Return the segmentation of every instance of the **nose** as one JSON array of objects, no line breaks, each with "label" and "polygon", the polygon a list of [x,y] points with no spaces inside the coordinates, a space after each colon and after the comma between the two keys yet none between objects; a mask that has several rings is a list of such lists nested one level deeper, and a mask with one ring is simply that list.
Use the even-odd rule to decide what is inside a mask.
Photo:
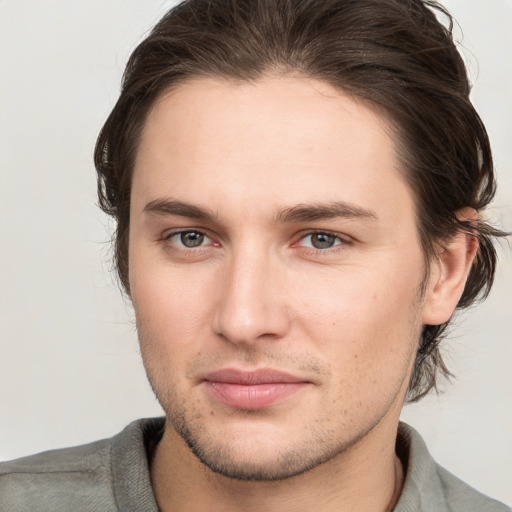
[{"label": "nose", "polygon": [[245,344],[249,345],[262,340],[277,340],[285,336],[290,326],[290,317],[286,302],[286,289],[282,268],[277,262],[271,262],[269,257],[246,253],[232,259],[228,268],[224,269],[219,276],[218,300],[213,317],[213,330],[219,336],[235,344]]}]

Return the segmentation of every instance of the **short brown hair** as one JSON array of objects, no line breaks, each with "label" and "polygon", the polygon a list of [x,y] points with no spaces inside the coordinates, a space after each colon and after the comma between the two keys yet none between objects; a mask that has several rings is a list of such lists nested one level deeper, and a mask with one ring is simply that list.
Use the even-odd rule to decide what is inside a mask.
[{"label": "short brown hair", "polygon": [[[493,237],[506,234],[481,220],[476,223],[457,218],[457,212],[466,206],[481,212],[491,201],[495,192],[495,178],[487,132],[469,99],[470,87],[463,61],[454,43],[452,33],[453,20],[442,6],[431,0],[186,0],[169,11],[131,55],[124,74],[121,95],[101,131],[95,150],[100,208],[116,219],[115,260],[120,281],[129,295],[128,264],[128,240],[131,182],[134,160],[145,119],[155,100],[171,87],[193,77],[217,77],[251,81],[271,72],[291,72],[322,80],[354,96],[377,105],[388,113],[397,131],[397,146],[404,165],[405,177],[415,196],[419,234],[427,263],[434,257],[435,246],[461,230],[469,231],[479,238],[479,249],[457,308],[464,308],[488,294],[494,278],[496,259]],[[438,345],[448,324],[424,327],[409,391],[408,400],[418,400],[436,385],[437,372],[449,374],[440,354]],[[446,18],[446,27],[437,20],[435,11]]]}]

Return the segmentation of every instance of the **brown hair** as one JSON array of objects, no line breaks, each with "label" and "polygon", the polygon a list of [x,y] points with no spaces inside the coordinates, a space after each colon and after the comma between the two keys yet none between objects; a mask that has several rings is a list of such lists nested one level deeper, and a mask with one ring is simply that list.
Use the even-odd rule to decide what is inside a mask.
[{"label": "brown hair", "polygon": [[[495,272],[496,254],[492,238],[506,234],[479,219],[476,223],[457,218],[456,213],[466,206],[482,212],[495,194],[495,180],[488,136],[480,118],[469,100],[470,86],[463,61],[454,44],[452,33],[453,20],[445,9],[436,2],[428,0],[186,0],[169,11],[131,55],[124,74],[121,95],[101,131],[95,150],[100,208],[116,219],[115,260],[120,280],[128,294],[128,240],[131,181],[134,158],[146,116],[157,98],[171,87],[192,77],[219,77],[250,81],[270,72],[291,72],[322,80],[350,94],[383,108],[392,119],[397,131],[397,145],[406,171],[405,176],[416,198],[418,230],[427,263],[434,257],[435,245],[450,238],[459,230],[471,231],[479,239],[479,249],[457,308],[465,308],[489,292]],[[408,400],[418,400],[436,385],[437,373],[449,374],[439,352],[439,343],[448,324],[425,326],[409,390]],[[438,22],[435,12],[446,17],[447,27]]]}]

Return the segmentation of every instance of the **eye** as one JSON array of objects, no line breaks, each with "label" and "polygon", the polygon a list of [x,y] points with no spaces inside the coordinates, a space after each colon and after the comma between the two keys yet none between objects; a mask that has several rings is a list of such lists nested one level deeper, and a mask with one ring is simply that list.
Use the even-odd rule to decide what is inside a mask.
[{"label": "eye", "polygon": [[203,233],[199,231],[189,230],[191,231],[183,231],[175,233],[171,233],[167,238],[168,241],[178,246],[182,246],[186,248],[192,248],[199,247],[207,243],[211,243],[212,241],[208,236]]},{"label": "eye", "polygon": [[298,245],[319,250],[325,250],[342,244],[343,240],[339,236],[332,233],[326,232],[314,232],[306,235],[300,240]]}]

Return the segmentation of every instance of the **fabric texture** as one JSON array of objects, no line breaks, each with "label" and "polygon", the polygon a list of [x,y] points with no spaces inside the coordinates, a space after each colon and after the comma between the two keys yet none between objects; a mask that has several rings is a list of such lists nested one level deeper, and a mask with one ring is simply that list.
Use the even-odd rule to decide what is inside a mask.
[{"label": "fabric texture", "polygon": [[[77,447],[54,450],[8,462],[0,463],[0,512],[115,512],[159,512],[151,486],[147,453],[147,447],[158,442],[163,432],[164,418],[138,420],[130,424],[120,433],[112,438]],[[405,466],[406,476],[403,491],[393,512],[511,512],[511,508],[481,494],[435,463],[420,435],[412,428],[401,422],[397,442],[397,452]]]}]

